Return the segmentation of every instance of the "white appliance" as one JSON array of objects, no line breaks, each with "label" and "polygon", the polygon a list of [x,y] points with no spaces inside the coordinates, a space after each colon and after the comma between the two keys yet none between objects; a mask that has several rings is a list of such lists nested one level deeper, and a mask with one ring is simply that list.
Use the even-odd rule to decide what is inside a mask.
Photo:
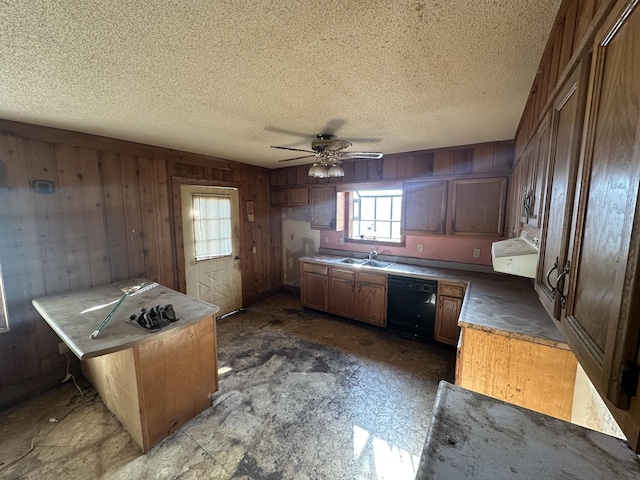
[{"label": "white appliance", "polygon": [[493,267],[496,272],[504,273],[531,278],[535,278],[537,268],[539,253],[538,239],[527,232],[523,231],[522,236],[492,243],[492,255]]}]

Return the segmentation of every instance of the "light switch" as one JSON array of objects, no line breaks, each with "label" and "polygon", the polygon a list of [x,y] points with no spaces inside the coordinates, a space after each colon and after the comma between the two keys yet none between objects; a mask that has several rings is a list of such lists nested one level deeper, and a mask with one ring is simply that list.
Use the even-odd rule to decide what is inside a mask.
[{"label": "light switch", "polygon": [[473,257],[475,258],[479,258],[480,256],[480,249],[478,248],[474,248],[473,253]]},{"label": "light switch", "polygon": [[257,247],[255,246],[252,247],[252,252],[253,254],[257,253]]},{"label": "light switch", "polygon": [[329,237],[324,237],[324,241],[325,243],[329,243]]}]

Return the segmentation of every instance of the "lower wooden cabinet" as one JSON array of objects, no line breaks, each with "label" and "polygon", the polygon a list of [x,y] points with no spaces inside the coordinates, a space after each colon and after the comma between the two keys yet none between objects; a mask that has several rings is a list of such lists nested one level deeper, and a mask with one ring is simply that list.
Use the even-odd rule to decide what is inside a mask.
[{"label": "lower wooden cabinet", "polygon": [[570,350],[532,342],[525,340],[478,330],[471,328],[463,328],[456,367],[456,385],[523,407],[567,421],[571,421],[574,387],[577,368],[577,360]]},{"label": "lower wooden cabinet", "polygon": [[316,309],[379,326],[386,326],[387,282],[387,275],[368,271],[357,271],[350,269],[331,266],[331,267],[303,262],[301,267],[302,271],[302,278],[301,297],[303,306]]},{"label": "lower wooden cabinet", "polygon": [[357,272],[356,275],[357,288],[356,293],[356,319],[365,322],[379,326],[386,326],[387,282],[387,275],[364,272]]},{"label": "lower wooden cabinet", "polygon": [[350,318],[355,318],[356,305],[355,272],[352,270],[334,267],[330,267],[329,272],[329,300],[330,298],[329,308],[330,312],[339,315]]},{"label": "lower wooden cabinet", "polygon": [[462,284],[443,282],[438,282],[438,289],[435,328],[434,337],[436,341],[452,345],[456,345],[458,341],[460,330],[458,326],[458,321],[464,295],[465,288]]},{"label": "lower wooden cabinet", "polygon": [[314,308],[320,310],[327,311],[329,307],[328,267],[314,264],[302,263],[302,273],[301,296],[303,306]]}]

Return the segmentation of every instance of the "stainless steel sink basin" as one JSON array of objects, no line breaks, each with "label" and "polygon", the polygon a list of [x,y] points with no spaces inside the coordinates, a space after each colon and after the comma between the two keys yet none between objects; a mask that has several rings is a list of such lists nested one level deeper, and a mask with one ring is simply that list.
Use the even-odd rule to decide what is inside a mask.
[{"label": "stainless steel sink basin", "polygon": [[368,261],[369,260],[364,259],[346,258],[339,260],[338,263],[350,264],[361,265]]},{"label": "stainless steel sink basin", "polygon": [[363,266],[366,266],[380,268],[387,268],[389,267],[393,264],[389,262],[380,261],[376,260],[366,260],[363,264]]}]

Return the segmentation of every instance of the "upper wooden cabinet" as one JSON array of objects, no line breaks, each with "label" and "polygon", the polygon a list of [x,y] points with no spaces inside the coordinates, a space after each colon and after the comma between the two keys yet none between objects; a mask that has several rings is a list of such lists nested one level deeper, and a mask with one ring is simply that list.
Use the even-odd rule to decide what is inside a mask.
[{"label": "upper wooden cabinet", "polygon": [[276,188],[272,189],[272,206],[304,206],[308,205],[308,187],[295,187],[293,188]]},{"label": "upper wooden cabinet", "polygon": [[324,186],[320,187],[311,187],[309,197],[311,213],[311,228],[318,229],[336,229],[336,201],[337,195],[335,186]]},{"label": "upper wooden cabinet", "polygon": [[451,213],[450,234],[457,235],[498,236],[503,235],[507,180],[506,176],[497,178],[459,179],[451,181]]},{"label": "upper wooden cabinet", "polygon": [[405,232],[416,232],[438,234],[444,234],[446,226],[447,198],[448,181],[429,181],[431,182],[407,183],[404,184],[404,228]]},{"label": "upper wooden cabinet", "polygon": [[551,156],[549,160],[549,170],[547,196],[546,201],[548,205],[544,219],[544,226],[540,243],[540,253],[535,288],[543,304],[550,315],[558,319],[560,314],[560,299],[557,288],[561,288],[564,277],[560,275],[567,260],[568,235],[570,227],[578,159],[586,94],[586,66],[580,65],[560,91],[551,112],[550,141]]},{"label": "upper wooden cabinet", "polygon": [[580,158],[578,184],[576,191],[577,204],[572,225],[568,260],[562,264],[568,273],[568,283],[559,286],[563,307],[560,327],[573,351],[595,386],[615,407],[612,412],[633,447],[638,448],[640,433],[640,400],[637,389],[639,376],[638,355],[640,324],[640,270],[640,206],[638,199],[640,180],[640,25],[640,4],[636,1],[619,1],[595,37],[582,153]]}]

